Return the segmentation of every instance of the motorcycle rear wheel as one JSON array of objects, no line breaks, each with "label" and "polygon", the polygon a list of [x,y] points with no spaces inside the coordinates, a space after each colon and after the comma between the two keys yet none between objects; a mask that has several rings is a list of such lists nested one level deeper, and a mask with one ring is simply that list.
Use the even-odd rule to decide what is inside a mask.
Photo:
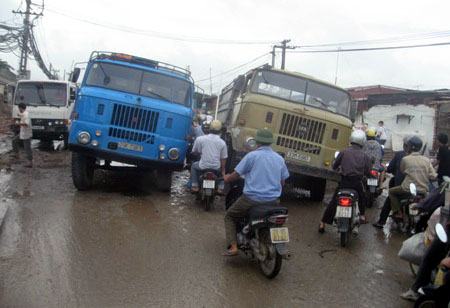
[{"label": "motorcycle rear wheel", "polygon": [[[282,261],[282,256],[278,252],[271,242],[269,234],[265,233],[260,244],[260,245],[264,245],[268,255],[264,261],[258,261],[261,272],[269,279],[272,279],[277,276],[281,269]],[[270,254],[268,253],[272,248],[275,252],[272,258],[270,258]]]},{"label": "motorcycle rear wheel", "polygon": [[414,308],[432,308],[439,307],[434,299],[429,296],[421,296],[415,303]]},{"label": "motorcycle rear wheel", "polygon": [[210,210],[212,206],[213,200],[213,196],[205,196],[203,201],[204,203],[205,211],[210,211]]},{"label": "motorcycle rear wheel", "polygon": [[348,236],[349,232],[340,232],[340,243],[341,247],[345,247],[347,245],[348,241]]}]

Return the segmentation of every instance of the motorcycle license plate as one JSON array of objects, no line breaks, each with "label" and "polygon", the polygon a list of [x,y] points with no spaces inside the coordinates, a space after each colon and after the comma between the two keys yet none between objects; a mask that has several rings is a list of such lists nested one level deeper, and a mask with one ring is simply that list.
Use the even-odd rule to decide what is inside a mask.
[{"label": "motorcycle license plate", "polygon": [[203,188],[208,189],[214,189],[215,187],[215,181],[213,180],[204,180],[203,183]]},{"label": "motorcycle license plate", "polygon": [[336,214],[336,218],[351,218],[352,214],[352,208],[350,207],[346,207],[338,206],[337,209]]},{"label": "motorcycle license plate", "polygon": [[39,130],[43,130],[46,128],[43,126],[32,126],[32,129]]},{"label": "motorcycle license plate", "polygon": [[272,243],[284,243],[289,242],[289,234],[288,229],[287,227],[284,227],[280,228],[271,228],[270,231],[271,239]]},{"label": "motorcycle license plate", "polygon": [[367,184],[370,186],[378,186],[378,179],[373,178],[369,178],[368,180],[367,178]]}]

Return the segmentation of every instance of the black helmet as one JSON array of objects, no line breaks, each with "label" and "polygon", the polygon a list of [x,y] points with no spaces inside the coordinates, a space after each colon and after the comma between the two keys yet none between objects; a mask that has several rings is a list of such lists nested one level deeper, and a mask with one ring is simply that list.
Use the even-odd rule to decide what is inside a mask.
[{"label": "black helmet", "polygon": [[422,147],[423,143],[421,139],[417,136],[412,136],[412,137],[408,139],[407,143],[409,147],[410,151],[415,152],[419,152]]}]

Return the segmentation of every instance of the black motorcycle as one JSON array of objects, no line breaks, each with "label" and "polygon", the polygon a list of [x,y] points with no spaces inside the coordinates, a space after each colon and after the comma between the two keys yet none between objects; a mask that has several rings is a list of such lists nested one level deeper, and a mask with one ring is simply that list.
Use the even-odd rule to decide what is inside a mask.
[{"label": "black motorcycle", "polygon": [[211,169],[206,169],[201,172],[199,181],[200,187],[198,194],[198,199],[202,201],[203,205],[204,205],[205,211],[209,211],[212,207],[216,196],[218,192],[220,182],[224,180],[221,177],[220,171]]},{"label": "black motorcycle", "polygon": [[337,195],[337,200],[338,202],[336,210],[335,218],[337,226],[338,231],[340,235],[340,244],[343,248],[347,245],[351,238],[351,233],[356,233],[357,234],[359,226],[359,215],[358,198],[358,194],[355,190],[342,188],[338,190]]},{"label": "black motorcycle", "polygon": [[270,279],[274,278],[279,272],[281,268],[283,258],[287,259],[289,256],[287,245],[289,238],[288,228],[283,226],[288,217],[288,208],[278,206],[275,202],[272,204],[262,204],[253,206],[250,210],[248,216],[245,220],[238,223],[237,228],[237,238],[238,248],[246,254],[256,259],[263,274]]}]

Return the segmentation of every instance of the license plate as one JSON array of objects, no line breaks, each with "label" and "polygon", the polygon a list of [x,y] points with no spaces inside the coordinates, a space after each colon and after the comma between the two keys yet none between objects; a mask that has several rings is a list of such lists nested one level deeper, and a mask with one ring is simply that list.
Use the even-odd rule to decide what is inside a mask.
[{"label": "license plate", "polygon": [[272,243],[284,243],[289,242],[289,234],[288,229],[287,227],[284,227],[280,228],[271,228],[270,231],[271,239]]},{"label": "license plate", "polygon": [[310,156],[304,154],[291,151],[288,151],[286,155],[287,158],[300,161],[309,162],[310,162],[311,158]]},{"label": "license plate", "polygon": [[214,189],[215,187],[215,181],[213,180],[204,180],[203,183],[203,188],[208,189]]},{"label": "license plate", "polygon": [[44,130],[45,127],[43,126],[32,126],[32,129],[39,130]]},{"label": "license plate", "polygon": [[351,218],[352,212],[352,208],[350,207],[346,207],[338,206],[337,209],[336,214],[336,218]]},{"label": "license plate", "polygon": [[372,186],[378,186],[378,179],[374,178],[368,178],[367,181],[367,185]]},{"label": "license plate", "polygon": [[119,142],[118,145],[119,148],[135,151],[140,152],[144,151],[143,150],[143,146],[135,144],[128,143],[124,142]]}]

